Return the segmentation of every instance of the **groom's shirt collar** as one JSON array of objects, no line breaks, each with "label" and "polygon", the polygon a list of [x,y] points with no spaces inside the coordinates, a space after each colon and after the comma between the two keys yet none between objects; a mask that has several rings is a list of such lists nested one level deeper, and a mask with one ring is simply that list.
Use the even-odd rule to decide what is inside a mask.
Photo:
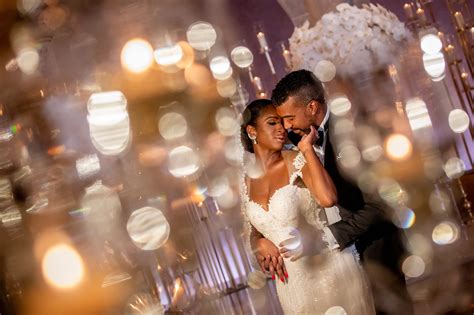
[{"label": "groom's shirt collar", "polygon": [[318,130],[322,130],[322,131],[326,132],[328,128],[327,129],[327,125],[326,125],[329,119],[330,113],[330,112],[329,108],[326,108],[326,112],[325,116],[318,129]]},{"label": "groom's shirt collar", "polygon": [[324,166],[324,158],[327,139],[328,119],[329,121],[330,112],[328,108],[327,108],[325,116],[323,120],[318,128],[318,134],[319,138],[317,142],[313,145],[315,151],[323,164]]}]

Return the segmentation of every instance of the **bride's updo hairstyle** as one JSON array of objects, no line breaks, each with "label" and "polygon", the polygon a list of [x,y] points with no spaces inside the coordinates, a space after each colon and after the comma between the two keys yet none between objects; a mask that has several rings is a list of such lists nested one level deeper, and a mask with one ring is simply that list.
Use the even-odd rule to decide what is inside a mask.
[{"label": "bride's updo hairstyle", "polygon": [[241,126],[241,138],[242,144],[245,150],[249,152],[254,153],[252,141],[249,137],[246,130],[247,126],[250,125],[256,128],[256,123],[257,119],[260,115],[262,110],[268,106],[272,106],[273,104],[271,100],[265,99],[257,99],[248,104],[242,114],[242,120],[243,122]]}]

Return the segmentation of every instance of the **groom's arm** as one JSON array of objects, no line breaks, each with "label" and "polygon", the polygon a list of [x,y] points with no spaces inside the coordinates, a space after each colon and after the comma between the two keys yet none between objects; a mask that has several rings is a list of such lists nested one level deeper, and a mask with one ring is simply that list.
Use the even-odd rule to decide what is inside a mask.
[{"label": "groom's arm", "polygon": [[[357,211],[350,214],[350,216],[343,219],[328,226],[330,233],[327,233],[331,247],[343,249],[352,244],[359,238],[368,231],[371,227],[384,220],[385,217],[384,210],[387,206],[378,197],[364,195],[364,199],[365,203],[363,207]],[[338,244],[331,244],[331,233],[337,243]]]}]

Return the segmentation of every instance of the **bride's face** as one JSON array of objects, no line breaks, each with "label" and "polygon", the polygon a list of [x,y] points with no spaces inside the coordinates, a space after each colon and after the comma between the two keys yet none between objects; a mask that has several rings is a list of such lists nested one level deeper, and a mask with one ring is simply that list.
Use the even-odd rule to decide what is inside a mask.
[{"label": "bride's face", "polygon": [[278,115],[274,106],[268,106],[262,110],[259,117],[257,119],[255,128],[257,139],[258,144],[263,148],[274,150],[281,150],[283,146],[287,140],[287,133],[283,125],[282,119]]}]

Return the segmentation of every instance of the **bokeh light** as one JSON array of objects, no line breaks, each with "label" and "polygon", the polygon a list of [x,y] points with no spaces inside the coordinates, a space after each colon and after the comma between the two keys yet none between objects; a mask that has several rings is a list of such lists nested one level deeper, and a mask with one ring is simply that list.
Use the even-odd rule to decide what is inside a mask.
[{"label": "bokeh light", "polygon": [[78,252],[72,247],[64,243],[62,244],[57,244],[50,247],[46,252],[42,260],[42,269],[43,275],[47,283],[59,289],[70,289],[79,285],[82,281],[85,273],[84,266],[82,259]]},{"label": "bokeh light", "polygon": [[385,146],[386,153],[389,158],[395,161],[402,161],[407,160],[411,156],[412,152],[412,145],[409,139],[405,136],[401,134],[392,134],[387,138]]},{"label": "bokeh light", "polygon": [[360,142],[362,150],[362,155],[363,159],[370,162],[374,162],[378,160],[382,157],[383,153],[383,149],[381,143],[382,142],[380,137],[375,129],[371,127],[362,125],[357,130],[357,136]]},{"label": "bokeh light", "polygon": [[241,144],[240,139],[238,140],[234,138],[230,138],[229,140],[225,142],[224,147],[224,154],[228,163],[232,165],[238,165],[241,163],[243,155],[243,149]]},{"label": "bokeh light", "polygon": [[227,177],[228,176],[219,176],[217,177],[212,179],[209,185],[208,194],[213,197],[218,197],[226,193],[230,188],[229,181]]},{"label": "bokeh light", "polygon": [[332,113],[337,116],[342,116],[346,114],[350,111],[351,107],[351,103],[347,96],[342,94],[336,94],[330,98],[329,102],[328,102],[331,113]]},{"label": "bokeh light", "polygon": [[416,217],[414,211],[406,207],[398,207],[393,210],[392,218],[392,222],[398,227],[403,229],[407,229],[411,227],[412,227],[415,222]]},{"label": "bokeh light", "polygon": [[191,25],[188,29],[186,33],[187,41],[194,49],[199,50],[209,50],[215,43],[217,38],[217,34],[213,26],[206,22],[196,22]]},{"label": "bokeh light", "polygon": [[237,84],[235,80],[231,77],[230,78],[225,80],[221,80],[216,83],[216,86],[218,93],[221,97],[228,98],[235,94],[237,90]]},{"label": "bokeh light", "polygon": [[404,273],[407,277],[414,278],[421,276],[424,273],[425,269],[425,263],[421,257],[415,255],[411,255],[405,259],[402,265],[402,269]]},{"label": "bokeh light", "polygon": [[251,51],[247,47],[243,46],[238,46],[233,49],[231,53],[231,58],[234,63],[235,64],[240,68],[248,68],[253,62],[253,55]]},{"label": "bokeh light", "polygon": [[168,239],[170,232],[170,226],[162,211],[152,207],[144,207],[137,210],[133,211],[128,220],[126,228],[131,239],[138,248],[145,250],[156,250],[165,244]]},{"label": "bokeh light", "polygon": [[128,70],[134,73],[139,73],[143,72],[149,68],[153,63],[153,49],[150,43],[143,39],[137,38],[129,41],[125,44],[122,50],[121,54],[121,58],[122,66]]},{"label": "bokeh light", "polygon": [[358,166],[361,160],[361,154],[358,148],[353,143],[349,142],[345,144],[341,144],[341,148],[338,155],[340,157],[338,161],[344,168],[349,169]]},{"label": "bokeh light", "polygon": [[183,69],[192,65],[195,59],[195,54],[193,48],[187,42],[183,41],[179,41],[177,44],[180,46],[183,54],[181,59],[180,60],[176,65],[178,68]]},{"label": "bokeh light", "polygon": [[225,209],[229,209],[235,206],[236,206],[239,201],[238,195],[231,189],[229,189],[223,194],[222,194],[216,198],[218,205]]},{"label": "bokeh light", "polygon": [[470,123],[470,120],[468,115],[464,110],[460,109],[453,109],[449,114],[448,120],[450,128],[456,133],[462,133],[466,131],[469,127]]},{"label": "bokeh light", "polygon": [[432,234],[432,238],[435,243],[439,245],[445,245],[454,243],[459,237],[459,229],[456,224],[452,223],[454,222],[445,221],[440,223],[434,227]]},{"label": "bokeh light", "polygon": [[464,173],[466,169],[466,168],[465,164],[463,160],[456,157],[452,157],[444,164],[443,168],[448,178],[453,179],[455,179],[461,177]]},{"label": "bokeh light", "polygon": [[439,37],[439,36],[429,33],[431,34],[426,34],[421,37],[420,42],[421,49],[427,54],[434,54],[440,52],[442,48],[442,43]]},{"label": "bokeh light", "polygon": [[322,82],[328,82],[334,79],[334,78],[336,74],[336,68],[334,64],[331,61],[327,60],[320,60],[316,65],[314,71],[314,73],[318,79]]},{"label": "bokeh light", "polygon": [[406,108],[406,113],[412,130],[414,131],[433,126],[425,103],[422,99],[418,98],[412,98],[407,101]]},{"label": "bokeh light", "polygon": [[154,52],[154,58],[157,64],[164,66],[168,66],[175,65],[183,58],[183,51],[180,45],[179,44],[175,44],[175,45],[164,47],[157,48]]},{"label": "bokeh light", "polygon": [[332,306],[334,307],[330,307],[324,314],[325,315],[347,315],[347,313],[343,307],[339,306]]},{"label": "bokeh light", "polygon": [[210,66],[211,72],[212,72],[214,77],[219,80],[224,80],[228,78],[232,74],[232,70],[229,59],[227,57],[223,56],[217,56],[213,58],[212,58],[210,62]]},{"label": "bokeh light", "polygon": [[172,150],[169,154],[169,170],[172,175],[176,177],[184,177],[189,176],[195,173],[199,168],[199,158],[197,154],[190,147],[184,146],[178,146]]},{"label": "bokeh light", "polygon": [[105,155],[119,155],[125,152],[130,147],[132,134],[130,128],[130,123],[127,110],[127,101],[124,95],[119,91],[105,92],[95,93],[91,95],[87,103],[88,114],[87,118],[89,125],[89,132],[92,143],[98,151]]},{"label": "bokeh light", "polygon": [[158,125],[159,131],[162,137],[166,140],[172,140],[180,138],[186,135],[188,128],[186,120],[181,114],[175,112],[171,112],[163,115],[159,120]]},{"label": "bokeh light", "polygon": [[378,191],[379,196],[389,204],[393,206],[401,204],[405,204],[407,201],[407,196],[402,188],[398,182],[391,178],[384,178],[379,182]]},{"label": "bokeh light", "polygon": [[216,121],[218,129],[221,134],[225,136],[231,136],[235,134],[240,131],[240,126],[234,111],[227,107],[222,107],[217,111],[216,116]]},{"label": "bokeh light", "polygon": [[256,270],[256,271],[249,272],[247,281],[250,288],[258,290],[263,288],[266,284],[266,277],[264,273],[262,271]]},{"label": "bokeh light", "polygon": [[430,77],[434,78],[434,81],[444,76],[446,67],[446,63],[442,52],[436,52],[438,53],[430,54],[423,54],[423,65],[425,70],[428,74]]},{"label": "bokeh light", "polygon": [[30,15],[34,13],[39,8],[42,3],[42,1],[40,0],[18,0],[17,3],[17,10],[23,14]]},{"label": "bokeh light", "polygon": [[37,68],[38,68],[40,59],[37,50],[33,48],[24,48],[19,51],[17,58],[17,62],[20,69],[24,74],[30,75],[36,72]]},{"label": "bokeh light", "polygon": [[249,101],[250,96],[249,95],[248,91],[244,88],[239,86],[236,91],[230,98],[231,103],[237,108],[241,109],[245,108],[246,105]]}]

